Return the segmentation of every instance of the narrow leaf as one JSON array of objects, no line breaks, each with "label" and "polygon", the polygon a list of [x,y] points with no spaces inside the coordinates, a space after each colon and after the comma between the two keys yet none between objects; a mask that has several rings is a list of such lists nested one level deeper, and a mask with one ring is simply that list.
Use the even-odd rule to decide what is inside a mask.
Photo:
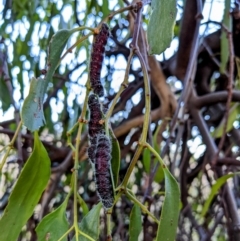
[{"label": "narrow leaf", "polygon": [[211,192],[208,198],[204,204],[201,214],[201,215],[203,218],[206,214],[213,199],[218,192],[218,191],[225,183],[228,179],[234,176],[234,174],[229,174],[225,175],[217,179],[215,184],[212,186],[211,191]]},{"label": "narrow leaf", "polygon": [[135,204],[134,205],[131,212],[130,216],[129,231],[129,241],[137,241],[139,240],[138,237],[142,229],[141,214],[141,210],[139,206]]},{"label": "narrow leaf", "polygon": [[60,58],[64,48],[68,40],[71,35],[75,30],[71,30],[61,29],[63,30],[59,30],[55,35],[54,34],[50,42],[48,53],[48,61],[47,66],[48,64],[48,69],[45,77],[46,81],[44,88],[44,93],[45,93],[49,82],[52,80],[52,77],[54,73],[60,62]]},{"label": "narrow leaf", "polygon": [[36,79],[34,76],[31,80],[29,93],[25,100],[24,101],[21,113],[23,123],[30,131],[34,131],[39,129],[40,127],[44,125],[45,121],[45,119],[43,111],[43,107],[44,89],[46,82],[45,80],[40,78]]},{"label": "narrow leaf", "polygon": [[111,166],[113,178],[115,188],[116,187],[118,183],[119,172],[120,166],[120,161],[121,157],[119,144],[117,139],[111,129],[110,131],[110,135],[112,139],[112,153]]},{"label": "narrow leaf", "polygon": [[[227,64],[229,57],[229,48],[228,39],[226,31],[222,29],[221,38],[221,58],[220,71],[221,73],[225,73],[226,71]],[[231,0],[225,0],[225,6],[223,19],[222,23],[230,32],[231,30],[231,17],[230,12],[231,4]]]},{"label": "narrow leaf", "polygon": [[[38,241],[47,241],[45,240],[51,241],[55,241],[59,239],[68,229],[68,222],[65,213],[68,201],[68,197],[58,208],[51,213],[44,217],[41,222],[37,225],[36,232],[38,237]],[[67,237],[64,238],[63,241],[67,241]]]},{"label": "narrow leaf", "polygon": [[85,216],[89,211],[89,209],[86,203],[79,194],[78,196],[79,202],[81,207],[83,211],[83,215]]},{"label": "narrow leaf", "polygon": [[[102,205],[102,203],[100,202],[89,211],[87,215],[83,218],[79,226],[80,231],[83,232],[95,240],[98,240],[100,231],[100,212]],[[88,239],[82,235],[79,235],[79,240],[84,241],[89,241],[89,239]],[[73,240],[76,240],[75,236]]]},{"label": "narrow leaf", "polygon": [[20,233],[22,228],[26,223],[33,213],[35,207],[39,201],[40,197],[46,186],[50,177],[50,160],[46,151],[44,147],[39,139],[37,131],[34,134],[34,148],[32,153],[25,165],[10,196],[8,204],[6,208],[0,221],[0,225],[2,232],[0,232],[0,241],[16,241]]},{"label": "narrow leaf", "polygon": [[180,194],[179,187],[175,179],[169,171],[165,165],[163,169],[165,177],[165,197],[162,209],[160,220],[160,222],[157,233],[157,241],[164,241],[168,240],[170,241],[174,241],[176,237],[177,228],[178,224],[179,211],[180,203]]},{"label": "narrow leaf", "polygon": [[[239,113],[239,103],[235,103],[230,109],[229,111],[229,115],[228,119],[226,132],[228,132],[232,130],[233,126],[233,124],[236,120]],[[212,136],[216,138],[220,138],[224,133],[223,134],[225,122],[226,121],[224,117],[218,126],[214,131],[212,135]]]},{"label": "narrow leaf", "polygon": [[[145,148],[143,152],[143,165],[144,169],[148,175],[149,174],[150,174],[151,155],[151,153],[149,149]],[[159,167],[154,177],[154,181],[159,183],[160,182],[163,180],[164,176],[164,174],[162,166],[159,166]],[[157,160],[155,157],[154,160],[153,166],[155,166],[157,162]],[[157,151],[155,148],[154,149]]]},{"label": "narrow leaf", "polygon": [[152,8],[153,10],[150,19],[147,31],[147,35],[149,46],[150,55],[151,54],[159,54],[163,52],[167,47],[169,47],[173,36],[173,32],[176,15],[177,11],[176,4],[176,0],[152,0]]}]

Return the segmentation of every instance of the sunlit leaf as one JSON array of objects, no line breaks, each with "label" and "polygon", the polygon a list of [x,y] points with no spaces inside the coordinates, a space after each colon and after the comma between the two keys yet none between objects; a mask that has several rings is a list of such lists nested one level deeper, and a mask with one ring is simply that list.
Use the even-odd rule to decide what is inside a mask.
[{"label": "sunlit leaf", "polygon": [[222,186],[223,185],[225,184],[228,179],[232,177],[236,174],[240,174],[240,173],[236,173],[234,174],[228,174],[221,177],[217,179],[215,184],[212,186],[210,195],[209,195],[207,200],[205,201],[201,214],[201,215],[203,218],[206,214],[213,199],[218,192],[218,191]]},{"label": "sunlit leaf", "polygon": [[[36,232],[38,237],[38,241],[47,241],[45,240],[51,241],[55,241],[59,239],[68,229],[69,226],[68,221],[66,217],[66,209],[68,201],[68,197],[58,208],[51,213],[44,217],[41,222],[37,225]],[[63,241],[67,241],[67,237],[61,240]]]},{"label": "sunlit leaf", "polygon": [[173,36],[173,32],[176,15],[177,11],[176,4],[176,0],[152,0],[152,4],[151,5],[153,10],[150,19],[147,31],[147,35],[149,46],[149,53],[152,54],[158,54],[162,53],[165,49],[169,47]]},{"label": "sunlit leaf", "polygon": [[[233,124],[236,120],[239,113],[239,103],[235,103],[230,109],[229,111],[229,115],[228,119],[226,132],[228,132],[232,130],[233,128]],[[220,138],[223,134],[225,123],[225,119],[224,117],[218,126],[214,131],[212,134],[212,136],[216,138]]]},{"label": "sunlit leaf", "polygon": [[135,204],[132,209],[130,216],[129,231],[129,241],[137,241],[139,240],[138,237],[142,229],[141,212],[141,210],[139,206]]},{"label": "sunlit leaf", "polygon": [[23,105],[21,113],[23,123],[30,131],[34,131],[39,129],[40,127],[44,125],[45,121],[45,119],[43,111],[43,107],[44,89],[46,82],[45,80],[40,78],[36,79],[34,76],[31,80],[29,93],[24,102]]},{"label": "sunlit leaf", "polygon": [[47,153],[38,136],[38,132],[34,132],[34,148],[32,153],[25,165],[10,196],[8,204],[6,208],[0,221],[0,226],[2,231],[0,233],[0,241],[16,241],[20,233],[22,228],[26,223],[33,213],[35,207],[39,201],[42,194],[47,184],[50,177],[50,160]]}]

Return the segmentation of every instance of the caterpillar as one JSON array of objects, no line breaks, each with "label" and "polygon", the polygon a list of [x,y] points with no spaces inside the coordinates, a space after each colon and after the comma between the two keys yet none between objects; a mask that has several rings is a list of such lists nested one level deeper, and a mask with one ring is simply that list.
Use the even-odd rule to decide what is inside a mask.
[{"label": "caterpillar", "polygon": [[93,44],[93,48],[91,56],[90,69],[90,82],[94,93],[101,97],[104,95],[104,90],[100,80],[100,75],[104,56],[105,46],[107,42],[107,40],[110,34],[109,32],[109,28],[107,24],[103,23],[99,33],[96,37],[95,41]]},{"label": "caterpillar", "polygon": [[98,98],[95,94],[91,94],[89,97],[88,101],[88,105],[90,110],[90,120],[88,124],[89,129],[88,131],[90,143],[90,147],[88,149],[88,155],[89,159],[93,165],[95,158],[95,154],[97,146],[97,135],[102,134],[106,133],[105,132],[102,124],[99,123],[102,118],[102,113],[100,104]]},{"label": "caterpillar", "polygon": [[114,202],[114,195],[112,182],[110,170],[111,152],[111,144],[109,139],[106,135],[102,134],[100,134],[97,139],[97,147],[95,155],[95,160],[94,164],[95,170],[95,178],[97,193],[105,209],[107,209],[111,208]]},{"label": "caterpillar", "polygon": [[100,133],[104,133],[104,129],[102,124],[99,123],[102,118],[102,113],[100,104],[98,100],[98,98],[95,94],[91,94],[89,97],[88,101],[88,105],[90,110],[90,120],[88,124],[89,126],[89,137],[92,138],[96,137],[96,135]]}]

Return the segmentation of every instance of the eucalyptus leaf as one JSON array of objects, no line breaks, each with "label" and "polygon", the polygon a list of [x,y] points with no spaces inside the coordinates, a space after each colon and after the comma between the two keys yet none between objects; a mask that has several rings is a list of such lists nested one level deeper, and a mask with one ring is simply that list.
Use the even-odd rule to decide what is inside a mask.
[{"label": "eucalyptus leaf", "polygon": [[27,161],[23,169],[9,198],[8,204],[4,211],[3,215],[0,221],[0,225],[2,232],[0,232],[0,241],[16,241],[20,233],[22,228],[26,223],[28,219],[32,216],[35,207],[39,201],[42,194],[47,184],[50,177],[50,160],[46,151],[38,136],[38,132],[34,132],[34,146],[33,151],[31,155]]},{"label": "eucalyptus leaf", "polygon": [[[215,184],[212,186],[210,195],[209,195],[207,200],[205,201],[201,214],[201,215],[203,218],[206,214],[213,199],[217,193],[220,188],[225,184],[227,180],[235,175],[236,174],[229,174],[225,175],[217,179]],[[238,172],[237,174],[239,174]]]},{"label": "eucalyptus leaf", "polygon": [[29,93],[25,100],[24,101],[21,113],[21,115],[23,123],[30,131],[34,131],[39,129],[40,127],[44,125],[45,121],[45,119],[43,111],[43,103],[44,93],[44,88],[46,81],[45,79],[38,78],[38,80],[34,76],[31,80]]},{"label": "eucalyptus leaf", "polygon": [[134,205],[130,214],[129,232],[129,241],[136,241],[140,240],[138,238],[140,233],[142,229],[141,212],[141,210],[139,206],[135,204]]},{"label": "eucalyptus leaf", "polygon": [[165,197],[162,209],[160,220],[160,222],[157,233],[157,241],[164,241],[168,240],[170,241],[174,241],[176,237],[180,207],[180,192],[178,184],[175,179],[169,171],[165,165],[164,164],[163,168],[165,180]]},{"label": "eucalyptus leaf", "polygon": [[[233,124],[236,120],[238,115],[239,115],[240,108],[239,107],[239,103],[236,103],[230,108],[229,113],[227,125],[226,132],[228,132],[232,130],[233,128]],[[224,117],[218,126],[214,131],[212,134],[212,136],[216,138],[220,138],[224,133],[224,128],[226,119]]]},{"label": "eucalyptus leaf", "polygon": [[[38,241],[46,241],[46,240],[46,236],[48,238],[47,240],[50,241],[55,241],[59,239],[66,232],[67,232],[69,226],[68,221],[66,217],[66,209],[68,201],[68,197],[58,208],[51,213],[44,217],[38,225],[36,229],[37,237],[38,237]],[[67,237],[61,240],[63,241],[67,241]]]},{"label": "eucalyptus leaf", "polygon": [[118,183],[119,172],[120,166],[120,157],[121,159],[120,147],[117,139],[114,134],[112,130],[110,128],[110,133],[112,144],[112,151],[111,155],[112,155],[111,163],[111,167],[113,176],[114,186],[116,187]]},{"label": "eucalyptus leaf", "polygon": [[[229,58],[229,42],[228,38],[227,33],[224,29],[222,29],[221,38],[221,53],[220,72],[225,74],[227,65]],[[225,6],[223,19],[222,23],[230,32],[232,28],[231,18],[232,19],[231,14],[230,16],[231,4],[231,0],[225,0]]]},{"label": "eucalyptus leaf", "polygon": [[[100,231],[100,212],[102,205],[102,203],[100,202],[89,211],[87,215],[84,216],[79,226],[80,231],[83,232],[95,240],[98,240]],[[85,237],[86,236],[80,235],[78,236],[78,240],[84,241],[88,241],[90,240]],[[74,241],[76,240],[76,237],[74,237],[73,240]]]},{"label": "eucalyptus leaf", "polygon": [[152,54],[161,54],[165,49],[169,47],[173,36],[173,33],[176,15],[177,11],[176,4],[176,0],[152,0],[152,12],[147,30],[147,35],[149,46],[149,53]]}]

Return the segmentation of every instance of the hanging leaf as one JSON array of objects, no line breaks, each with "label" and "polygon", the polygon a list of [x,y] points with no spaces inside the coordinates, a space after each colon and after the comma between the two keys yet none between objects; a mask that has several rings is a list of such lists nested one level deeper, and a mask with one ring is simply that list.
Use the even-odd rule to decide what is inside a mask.
[{"label": "hanging leaf", "polygon": [[121,155],[120,151],[120,147],[117,139],[114,134],[112,130],[110,128],[110,133],[112,144],[112,153],[111,165],[113,177],[114,185],[116,187],[118,183],[119,172],[120,164]]},{"label": "hanging leaf", "polygon": [[[229,59],[229,43],[228,37],[226,31],[222,29],[221,36],[221,57],[220,68],[220,72],[224,74],[226,71],[227,64]],[[222,23],[230,32],[232,28],[231,25],[232,25],[231,20],[232,18],[230,14],[231,4],[231,0],[225,0],[225,6],[223,19]]]},{"label": "hanging leaf", "polygon": [[[150,174],[151,155],[151,151],[150,153],[149,149],[145,148],[143,152],[143,165],[144,169],[148,175],[149,174]],[[163,180],[164,176],[164,174],[162,166],[160,166],[157,171],[154,177],[154,181],[159,183],[160,182]],[[154,168],[157,162],[157,160],[155,157],[154,160],[153,166]]]},{"label": "hanging leaf", "polygon": [[157,236],[156,240],[159,241],[167,241],[165,240],[174,241],[175,239],[177,230],[178,222],[180,207],[180,192],[179,187],[177,182],[170,172],[161,158],[155,150],[147,143],[146,144],[148,149],[153,153],[160,163],[162,165],[164,173],[165,181],[165,197],[162,208],[159,226],[158,227]]},{"label": "hanging leaf", "polygon": [[[55,241],[59,239],[68,229],[68,221],[66,217],[66,209],[68,201],[68,197],[58,208],[51,213],[44,217],[41,222],[37,225],[36,232],[38,237],[38,241],[47,241],[45,240],[51,241]],[[67,241],[67,237],[61,240],[63,241]]]},{"label": "hanging leaf", "polygon": [[15,241],[20,233],[22,228],[26,223],[33,213],[35,207],[39,201],[40,197],[46,186],[50,177],[50,160],[47,153],[38,136],[38,132],[34,132],[34,148],[32,153],[25,165],[10,196],[8,204],[6,208],[0,221],[0,225],[2,232],[0,232],[0,241]]},{"label": "hanging leaf", "polygon": [[160,222],[157,233],[157,241],[164,241],[168,240],[170,241],[174,241],[176,237],[180,207],[180,192],[178,184],[175,179],[169,171],[166,166],[163,166],[164,175],[165,179],[165,197],[162,209],[160,220]]},{"label": "hanging leaf", "polygon": [[102,9],[103,14],[103,18],[106,17],[109,13],[110,15],[109,5],[109,1],[107,0],[103,0]]},{"label": "hanging leaf", "polygon": [[25,100],[24,101],[21,113],[22,120],[24,125],[31,131],[33,131],[37,130],[42,126],[44,125],[45,121],[45,119],[43,111],[43,107],[44,89],[46,82],[45,80],[40,78],[36,79],[34,76],[31,80],[29,93]]},{"label": "hanging leaf", "polygon": [[152,0],[152,8],[153,10],[150,19],[147,31],[147,35],[149,46],[149,50],[150,54],[159,54],[163,52],[168,46],[169,48],[173,35],[173,33],[175,21],[177,11],[176,4],[176,0]]},{"label": "hanging leaf", "polygon": [[[212,186],[211,191],[211,192],[208,198],[204,204],[201,214],[201,215],[203,218],[206,214],[213,199],[218,192],[218,191],[222,186],[223,185],[225,184],[228,179],[234,176],[234,174],[229,174],[225,175],[217,179],[215,184]],[[239,174],[238,172],[237,174]]]},{"label": "hanging leaf", "polygon": [[[100,226],[99,228],[100,222],[100,212],[102,205],[102,203],[100,202],[89,211],[87,215],[83,218],[79,226],[80,231],[83,232],[95,240],[98,240],[100,231]],[[88,239],[82,235],[79,235],[78,239],[82,241],[89,241],[89,239]],[[76,239],[74,236],[73,241],[77,240]]]},{"label": "hanging leaf", "polygon": [[138,205],[134,204],[134,205],[131,212],[130,216],[129,231],[129,241],[137,241],[139,240],[138,237],[142,229],[141,213],[141,209],[140,208]]},{"label": "hanging leaf", "polygon": [[44,93],[45,93],[49,82],[52,80],[52,77],[60,62],[60,58],[64,48],[68,40],[72,33],[76,30],[72,29],[72,30],[61,29],[54,35],[53,36],[50,42],[48,53],[48,69],[45,77],[46,81],[44,88]]},{"label": "hanging leaf", "polygon": [[[233,124],[236,120],[239,113],[239,103],[235,103],[230,109],[229,111],[229,115],[228,119],[226,132],[228,132],[232,130],[233,128]],[[225,122],[226,121],[224,117],[218,126],[214,131],[212,134],[212,136],[216,138],[220,138],[224,133],[223,134]]]},{"label": "hanging leaf", "polygon": [[80,195],[78,196],[80,205],[83,211],[83,215],[85,216],[89,211],[88,207],[86,203],[82,198]]}]

